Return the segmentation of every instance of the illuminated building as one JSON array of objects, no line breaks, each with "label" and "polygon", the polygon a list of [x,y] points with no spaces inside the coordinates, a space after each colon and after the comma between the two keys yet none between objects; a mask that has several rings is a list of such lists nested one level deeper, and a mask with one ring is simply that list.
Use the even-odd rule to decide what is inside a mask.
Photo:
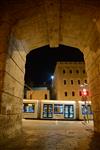
[{"label": "illuminated building", "polygon": [[77,101],[81,100],[80,85],[84,83],[87,83],[87,75],[85,71],[85,66],[84,62],[57,62],[54,74],[54,77],[52,85],[53,85],[53,94],[57,100],[73,100]]},{"label": "illuminated building", "polygon": [[27,99],[35,99],[39,100],[46,99],[50,99],[49,89],[48,91],[47,87],[39,87],[37,88],[33,88],[32,90],[28,90],[26,96]]}]

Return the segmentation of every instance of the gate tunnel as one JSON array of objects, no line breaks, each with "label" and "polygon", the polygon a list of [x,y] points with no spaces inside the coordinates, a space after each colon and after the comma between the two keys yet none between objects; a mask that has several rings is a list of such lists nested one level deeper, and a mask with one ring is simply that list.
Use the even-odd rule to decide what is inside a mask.
[{"label": "gate tunnel", "polygon": [[22,0],[18,1],[16,0],[12,1],[6,0],[1,0],[0,3],[0,140],[15,136],[21,132],[22,120],[22,104],[24,83],[25,65],[26,60],[26,56],[31,50],[47,45],[51,47],[57,47],[61,44],[66,46],[70,46],[75,47],[80,49],[84,55],[84,59],[85,61],[89,84],[89,88],[91,92],[91,98],[93,107],[94,117],[94,131],[100,133],[100,8],[100,2],[97,0],[86,1],[78,0],[75,2],[72,0],[68,1],[60,0],[42,0]]}]

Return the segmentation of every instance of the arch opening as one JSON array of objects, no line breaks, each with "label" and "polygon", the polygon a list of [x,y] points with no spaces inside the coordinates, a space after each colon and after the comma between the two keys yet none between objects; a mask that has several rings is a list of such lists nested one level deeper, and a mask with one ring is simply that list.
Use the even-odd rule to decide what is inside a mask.
[{"label": "arch opening", "polygon": [[[66,101],[70,101],[72,100],[79,105],[78,103],[82,100],[79,93],[80,89],[80,85],[87,81],[87,75],[85,74],[85,70],[84,59],[83,54],[79,49],[62,45],[60,45],[59,48],[51,48],[48,46],[36,49],[32,51],[27,55],[26,64],[25,84],[25,93],[26,93],[24,98],[28,99],[41,100],[45,99],[45,97],[43,94],[42,88],[45,87],[48,89],[49,89],[50,95],[46,99],[51,100],[58,100],[63,102],[63,100]],[[59,72],[55,74],[56,67],[58,64],[58,62],[62,64],[61,68],[65,67],[67,71],[67,76],[61,77],[61,80],[59,77],[59,83],[54,84],[56,80],[55,78],[55,75],[57,79],[57,74],[59,74]],[[76,118],[74,119],[79,119],[79,107],[75,112]],[[54,93],[55,89],[56,91],[56,93],[60,94],[63,96],[57,97]],[[63,87],[62,80],[66,81],[66,87]],[[53,81],[54,83],[52,85],[51,75],[53,75],[54,77]],[[60,85],[63,88],[61,89],[57,88],[57,86],[56,84]],[[68,75],[68,69],[70,73],[70,69],[71,70],[72,76],[71,78],[69,73]],[[42,93],[40,96],[38,91],[42,91]],[[67,93],[67,96],[66,94],[64,98],[63,93]],[[88,101],[90,101],[90,98],[88,98]],[[63,92],[67,90],[69,91],[65,92]],[[72,96],[71,93],[71,89],[72,91]],[[36,88],[37,86],[37,90],[36,92]],[[35,93],[38,92],[38,94]],[[77,76],[76,74],[77,71]],[[72,81],[71,83],[69,82]],[[65,81],[64,84],[65,86]],[[77,110],[77,115],[76,113]],[[67,67],[66,65],[67,63]],[[67,87],[68,85],[68,89]],[[40,89],[41,86],[41,90]],[[74,92],[74,96],[73,94]]]}]

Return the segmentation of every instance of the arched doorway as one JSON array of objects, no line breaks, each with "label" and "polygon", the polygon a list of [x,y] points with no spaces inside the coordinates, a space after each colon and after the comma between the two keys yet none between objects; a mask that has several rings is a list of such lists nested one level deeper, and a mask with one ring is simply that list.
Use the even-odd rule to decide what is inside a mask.
[{"label": "arched doorway", "polygon": [[52,1],[46,2],[48,1],[41,2],[40,0],[37,5],[36,1],[33,2],[32,0],[29,2],[26,0],[26,2],[21,1],[19,5],[16,0],[15,3],[6,3],[8,4],[2,2],[1,14],[5,14],[1,18],[0,35],[1,39],[0,40],[0,54],[1,52],[0,58],[1,72],[0,76],[1,80],[0,85],[1,89],[0,96],[0,120],[1,124],[0,125],[1,131],[0,138],[11,136],[15,136],[21,129],[21,113],[23,93],[24,81],[24,76],[25,60],[27,53],[33,49],[46,45],[50,44],[50,47],[56,47],[60,45],[58,44],[63,44],[69,46],[73,46],[79,48],[83,52],[86,66],[91,93],[94,115],[94,128],[96,132],[100,132],[100,92],[99,94],[100,88],[100,59],[99,36],[100,27],[99,18],[99,14],[98,8],[99,4],[98,2],[94,3],[95,2],[87,3],[80,3],[73,5],[72,1],[68,2],[58,1]]}]

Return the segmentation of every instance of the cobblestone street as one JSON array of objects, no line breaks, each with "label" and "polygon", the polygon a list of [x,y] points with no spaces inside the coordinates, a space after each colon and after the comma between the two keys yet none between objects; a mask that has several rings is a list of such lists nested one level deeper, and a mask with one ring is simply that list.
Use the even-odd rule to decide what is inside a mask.
[{"label": "cobblestone street", "polygon": [[93,122],[86,123],[79,121],[56,121],[38,120],[23,120],[23,131],[21,136],[16,139],[12,139],[12,140],[5,144],[2,144],[1,142],[0,149],[1,150],[95,150],[93,149],[98,150],[100,149],[99,145],[100,147],[98,140],[99,142],[99,137],[96,136],[96,140],[92,138],[95,138],[93,134]]}]

